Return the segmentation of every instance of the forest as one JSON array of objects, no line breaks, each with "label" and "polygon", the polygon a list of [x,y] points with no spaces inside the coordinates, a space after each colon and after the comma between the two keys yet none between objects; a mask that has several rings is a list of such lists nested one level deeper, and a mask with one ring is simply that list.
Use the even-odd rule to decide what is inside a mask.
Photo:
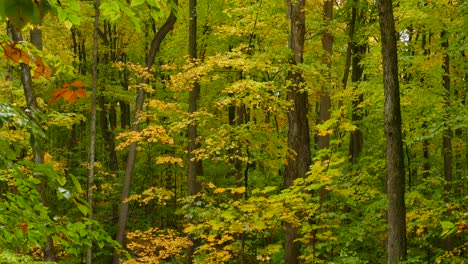
[{"label": "forest", "polygon": [[468,90],[468,2],[460,0],[208,0],[0,0],[0,263],[162,263],[205,264],[296,263],[468,263],[468,108],[466,102]]}]

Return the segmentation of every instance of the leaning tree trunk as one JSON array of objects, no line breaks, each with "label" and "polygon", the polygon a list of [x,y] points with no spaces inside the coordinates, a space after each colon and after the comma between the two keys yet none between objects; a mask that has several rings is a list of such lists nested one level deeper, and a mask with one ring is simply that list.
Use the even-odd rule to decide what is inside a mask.
[{"label": "leaning tree trunk", "polygon": [[[136,158],[136,154],[137,142],[132,142],[129,148],[129,151],[125,173],[123,181],[123,185],[119,215],[117,235],[116,236],[116,241],[123,245],[124,243],[125,230],[128,217],[128,203],[124,202],[129,198],[131,184],[131,180]],[[173,9],[166,21],[163,25],[157,32],[152,41],[150,51],[146,60],[146,66],[149,70],[154,62],[155,57],[163,40],[172,29],[176,21],[176,16]],[[135,108],[135,113],[132,131],[138,132],[139,128],[139,116],[143,109],[144,99],[145,94],[143,89],[141,87],[138,91]],[[119,263],[120,255],[116,252],[114,252],[113,263],[118,264]],[[178,5],[178,0],[174,0],[174,4]]]},{"label": "leaning tree trunk", "polygon": [[[305,16],[304,12],[305,0],[288,0],[288,16],[290,20],[290,26],[289,47],[294,55],[291,59],[291,69],[288,74],[288,78],[291,80],[291,84],[288,88],[287,96],[289,100],[293,102],[293,108],[288,111],[288,146],[295,154],[288,157],[284,182],[285,189],[293,185],[294,180],[300,177],[304,177],[311,163],[310,154],[310,143],[309,128],[307,116],[308,100],[308,93],[303,90],[305,84],[302,74],[296,65],[303,63],[303,56],[305,29]],[[298,263],[298,258],[300,254],[300,243],[295,241],[298,237],[298,230],[290,225],[286,223],[285,264],[293,264]]]},{"label": "leaning tree trunk", "polygon": [[386,139],[387,183],[388,211],[388,263],[393,264],[398,263],[406,257],[406,227],[405,214],[406,214],[404,197],[405,187],[405,181],[401,124],[401,120],[398,67],[397,48],[397,41],[393,13],[392,0],[379,0],[378,5],[380,21],[380,26],[382,42],[382,57],[384,73],[384,92],[385,96],[384,111],[384,118]]},{"label": "leaning tree trunk", "polygon": [[[97,83],[97,75],[98,73],[97,69],[98,59],[98,39],[99,23],[100,11],[99,13],[100,0],[95,0],[95,17],[94,24],[93,47],[93,55],[92,78],[92,95],[90,133],[89,163],[88,180],[88,191],[89,219],[93,221],[93,208],[94,198],[93,194],[94,182],[94,170],[95,152],[96,130],[96,105]],[[87,250],[86,263],[91,264],[92,262],[92,242]],[[93,229],[93,225],[91,224],[87,226],[90,231]]]},{"label": "leaning tree trunk", "polygon": [[[21,62],[21,79],[28,109],[28,116],[32,118],[35,112],[40,112],[32,86],[32,79],[29,65]],[[52,236],[48,235],[43,249],[44,253],[44,260],[47,262],[54,262],[56,258]],[[35,164],[44,164],[44,151],[38,142],[34,141],[32,144],[33,158]],[[42,31],[37,28],[30,31],[30,39],[37,49],[42,50]],[[48,204],[45,194],[46,183],[42,180],[38,186],[41,202],[46,208]],[[9,28],[11,32],[12,39],[16,42],[22,41],[22,34],[18,31],[9,23]],[[40,177],[40,174],[34,173],[34,177]]]}]

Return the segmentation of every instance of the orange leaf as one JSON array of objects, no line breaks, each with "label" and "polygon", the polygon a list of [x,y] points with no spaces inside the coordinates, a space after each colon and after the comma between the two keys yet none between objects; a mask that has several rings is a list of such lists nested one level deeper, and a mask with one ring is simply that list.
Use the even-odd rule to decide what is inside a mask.
[{"label": "orange leaf", "polygon": [[85,87],[85,84],[82,82],[78,80],[73,81],[70,85],[75,87],[79,87],[82,88],[80,87]]},{"label": "orange leaf", "polygon": [[74,104],[78,98],[75,93],[76,92],[72,92],[69,98],[68,97],[68,101],[72,104]]},{"label": "orange leaf", "polygon": [[67,88],[57,89],[52,92],[52,95],[55,96],[59,96],[64,93],[70,90],[69,89],[67,86]]},{"label": "orange leaf", "polygon": [[35,62],[34,77],[36,78],[40,78],[38,77],[43,76],[46,78],[50,78],[51,76],[51,70],[48,66],[44,64],[41,57],[36,56],[37,57],[34,57]]},{"label": "orange leaf", "polygon": [[75,90],[75,94],[77,97],[78,98],[86,98],[86,90],[84,89],[77,89],[79,90]]},{"label": "orange leaf", "polygon": [[66,92],[62,93],[61,97],[65,100],[71,101],[71,99],[74,95],[74,91],[73,90],[69,90],[69,88]]},{"label": "orange leaf", "polygon": [[28,53],[22,50],[16,46],[16,43],[8,43],[4,48],[4,53],[6,57],[15,62],[22,62],[26,64],[29,64],[30,62],[30,57]]},{"label": "orange leaf", "polygon": [[28,231],[28,227],[27,223],[22,221],[22,223],[21,221],[18,225],[20,228],[23,234],[27,233]]},{"label": "orange leaf", "polygon": [[[73,85],[73,83],[71,84],[63,84],[61,89],[57,89],[52,92],[52,94],[53,98],[48,102],[48,106],[55,102],[61,98],[73,104],[77,101],[78,98],[85,98],[87,97],[85,89],[81,89],[73,90],[70,89],[70,85]],[[81,85],[79,81],[78,85]]]},{"label": "orange leaf", "polygon": [[65,87],[61,89],[55,89],[52,93],[53,98],[49,100],[48,105],[50,105],[55,102],[59,100],[65,93],[70,92],[74,92],[69,90],[71,89],[67,88],[69,87]]}]

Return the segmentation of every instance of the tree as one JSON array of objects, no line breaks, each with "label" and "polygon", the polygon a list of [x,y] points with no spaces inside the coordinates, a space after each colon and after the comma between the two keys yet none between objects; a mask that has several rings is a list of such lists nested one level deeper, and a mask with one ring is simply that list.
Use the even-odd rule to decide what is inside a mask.
[{"label": "tree", "polygon": [[[308,109],[308,95],[302,74],[298,67],[303,61],[303,57],[305,30],[305,15],[304,11],[305,1],[300,0],[296,1],[287,1],[288,7],[288,16],[290,24],[289,47],[293,54],[290,60],[291,68],[288,73],[288,77],[290,81],[288,89],[287,97],[293,104],[292,109],[288,111],[288,146],[291,151],[288,157],[284,182],[285,189],[292,186],[295,179],[305,177],[311,163],[310,152],[310,142],[309,127],[307,115]],[[300,254],[300,245],[296,240],[298,236],[296,228],[286,223],[286,234],[285,255],[284,257],[285,263],[290,264],[298,263],[298,258]]]},{"label": "tree", "polygon": [[[197,141],[198,136],[196,123],[193,123],[188,126],[188,138],[189,142],[188,147],[188,178],[187,183],[188,195],[196,195],[201,190],[201,186],[197,179],[197,176],[201,176],[203,173],[202,161],[197,159],[194,151],[198,148],[199,144]],[[193,63],[197,63],[197,0],[189,0],[189,56],[192,62]],[[200,93],[200,87],[199,82],[195,81],[192,89],[189,93],[189,107],[188,111],[192,116],[197,110],[198,101]],[[189,246],[187,253],[187,264],[192,263],[192,258],[194,246]]]},{"label": "tree", "polygon": [[405,177],[403,157],[403,145],[401,127],[400,94],[399,89],[399,80],[397,50],[397,35],[395,29],[395,24],[393,14],[392,0],[379,0],[378,5],[382,43],[382,58],[384,73],[384,81],[385,101],[384,112],[386,142],[387,180],[388,218],[388,239],[387,244],[388,263],[393,264],[398,263],[406,257],[406,215],[404,195],[405,193]]},{"label": "tree", "polygon": [[[34,115],[41,111],[37,104],[36,98],[32,86],[32,78],[29,64],[21,63],[21,79],[28,109],[28,115],[33,119]],[[51,262],[55,261],[54,243],[51,236],[47,236],[47,241],[44,247],[44,261]],[[38,141],[34,141],[32,145],[34,163],[38,165],[44,163],[44,151]],[[38,49],[42,49],[42,34],[38,32],[38,28],[31,33],[31,42],[35,44]],[[23,41],[22,33],[15,28],[16,27],[9,22],[9,27],[11,31],[12,39],[17,42]],[[45,195],[46,183],[39,183],[38,188],[41,195],[41,202],[44,206],[48,206],[47,198]],[[34,173],[36,178],[40,178],[42,174],[38,173]]]},{"label": "tree", "polygon": [[[89,219],[93,219],[94,212],[93,211],[94,196],[93,193],[95,187],[94,182],[95,153],[96,129],[96,103],[97,89],[98,69],[97,71],[98,63],[98,41],[99,19],[100,14],[99,10],[100,2],[101,1],[97,0],[94,4],[95,16],[94,24],[93,47],[93,56],[92,79],[92,94],[91,109],[90,139],[89,156],[89,162],[88,185],[88,195],[89,215]],[[92,242],[87,251],[86,263],[91,264],[93,259],[92,250]],[[93,230],[93,225],[88,225],[88,229]]]},{"label": "tree", "polygon": [[[116,241],[123,245],[125,232],[128,215],[128,204],[127,200],[130,193],[131,179],[135,163],[137,146],[137,142],[132,142],[129,148],[129,150],[123,183],[122,195],[119,215],[118,228],[116,237]],[[161,44],[164,39],[173,28],[176,21],[175,11],[172,9],[170,14],[165,22],[155,35],[152,41],[150,51],[146,59],[146,67],[148,70],[152,67]],[[135,106],[135,113],[132,131],[138,132],[139,128],[139,116],[143,110],[145,92],[143,88],[139,88]],[[115,252],[113,263],[119,263],[119,254]],[[178,0],[174,0],[174,4],[178,5]],[[146,80],[141,80],[144,82],[148,82],[147,78]]]}]

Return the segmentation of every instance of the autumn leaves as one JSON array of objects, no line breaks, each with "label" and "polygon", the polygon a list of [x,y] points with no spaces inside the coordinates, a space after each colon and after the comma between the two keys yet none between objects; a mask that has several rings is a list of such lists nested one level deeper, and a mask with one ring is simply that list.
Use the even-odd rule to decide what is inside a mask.
[{"label": "autumn leaves", "polygon": [[[29,50],[33,50],[33,47],[23,43],[0,41],[0,45],[3,49],[3,53],[6,59],[14,63],[23,63],[32,67],[34,75],[34,78],[38,78],[42,77],[49,78],[52,76],[52,69],[44,63],[42,57],[34,54]],[[78,98],[86,98],[85,84],[80,81],[76,80],[72,82],[63,84],[61,88],[55,89],[52,93],[52,98],[48,101],[48,106],[62,98],[72,104],[76,102]]]}]

